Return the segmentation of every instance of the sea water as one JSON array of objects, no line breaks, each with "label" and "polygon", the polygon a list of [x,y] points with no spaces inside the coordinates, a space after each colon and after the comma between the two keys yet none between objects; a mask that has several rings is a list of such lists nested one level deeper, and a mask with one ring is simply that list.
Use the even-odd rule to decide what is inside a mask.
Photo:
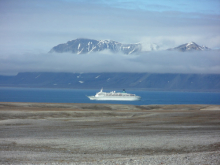
[{"label": "sea water", "polygon": [[[99,103],[122,104],[144,105],[155,104],[220,104],[220,93],[216,93],[186,92],[168,92],[150,91],[130,90],[125,91],[142,97],[141,101],[101,101],[89,100],[88,96],[95,95],[100,90],[89,89],[91,90],[85,89],[52,89],[30,88],[8,88],[0,87],[0,102],[27,102],[50,103]],[[104,90],[104,92],[109,92],[113,90]],[[120,92],[119,90],[115,92]]]}]

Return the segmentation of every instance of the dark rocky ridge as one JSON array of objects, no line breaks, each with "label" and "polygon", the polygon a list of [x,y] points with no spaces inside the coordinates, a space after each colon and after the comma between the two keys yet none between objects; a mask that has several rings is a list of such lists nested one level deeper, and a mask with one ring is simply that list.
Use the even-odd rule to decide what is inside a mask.
[{"label": "dark rocky ridge", "polygon": [[26,87],[49,88],[62,88],[95,89],[105,88],[114,89],[144,89],[149,90],[184,91],[201,91],[220,92],[220,74],[175,74],[143,73],[58,73],[36,72],[29,72],[24,73],[20,73],[15,76],[0,76],[0,86],[5,87]]}]

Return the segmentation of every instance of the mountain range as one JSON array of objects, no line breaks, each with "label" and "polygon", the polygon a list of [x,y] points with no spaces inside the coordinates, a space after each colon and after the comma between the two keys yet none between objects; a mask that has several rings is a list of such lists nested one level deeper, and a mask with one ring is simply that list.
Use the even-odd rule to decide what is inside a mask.
[{"label": "mountain range", "polygon": [[[112,53],[116,53],[121,52],[125,54],[136,54],[151,51],[155,51],[159,50],[160,47],[156,44],[151,44],[145,45],[143,50],[143,46],[141,43],[129,44],[123,44],[119,42],[110,40],[97,40],[91,39],[79,38],[74,40],[63,43],[53,47],[49,52],[50,53],[56,52],[57,53],[63,53],[70,52],[76,54],[84,54],[94,52],[99,52],[104,50],[108,50],[112,52]],[[179,51],[183,52],[194,51],[206,51],[211,50],[211,49],[205,46],[201,46],[197,44],[194,42],[188,42],[190,43],[183,44],[179,46],[172,48],[167,49],[167,50],[172,51]]]},{"label": "mountain range", "polygon": [[123,44],[115,41],[109,40],[100,40],[88,39],[81,38],[70,41],[69,41],[66,43],[60,44],[54,47],[50,50],[50,54],[52,52],[62,53],[66,52],[70,52],[76,54],[82,54],[94,52],[97,52],[105,50],[109,50],[114,53],[121,52],[122,52],[125,54],[130,54],[140,52],[142,47],[141,44],[137,43],[138,44]]}]

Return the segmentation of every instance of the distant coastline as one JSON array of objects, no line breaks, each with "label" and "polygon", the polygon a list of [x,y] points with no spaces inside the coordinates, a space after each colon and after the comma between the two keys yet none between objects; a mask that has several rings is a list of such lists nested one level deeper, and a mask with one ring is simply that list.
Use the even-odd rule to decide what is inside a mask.
[{"label": "distant coastline", "polygon": [[47,72],[23,72],[16,75],[10,76],[0,75],[0,87],[12,87],[35,88],[45,88],[78,89],[98,89],[102,88],[107,89],[121,90],[125,88],[126,89],[134,90],[155,91],[167,91],[190,92],[220,92],[220,84],[219,82],[220,78],[220,74],[195,74],[163,73],[165,74],[159,73],[111,73],[67,73],[63,72],[59,73]]},{"label": "distant coastline", "polygon": [[[158,92],[184,92],[207,93],[220,93],[220,89],[218,90],[194,90],[189,89],[191,90],[184,89],[186,90],[174,89],[167,90],[165,89],[160,89],[144,88],[125,88],[126,90],[135,91],[141,91]],[[66,90],[70,89],[75,90],[100,90],[100,88],[82,88],[59,87],[40,87],[18,86],[0,86],[0,88],[16,89],[49,89]],[[104,88],[104,89],[109,91],[112,90],[118,91],[122,91],[122,88],[116,88],[112,87],[110,88]]]}]

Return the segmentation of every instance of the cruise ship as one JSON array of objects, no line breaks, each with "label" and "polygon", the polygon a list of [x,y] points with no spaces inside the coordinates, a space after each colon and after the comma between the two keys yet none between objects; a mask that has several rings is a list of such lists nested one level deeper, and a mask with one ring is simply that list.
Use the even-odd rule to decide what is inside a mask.
[{"label": "cruise ship", "polygon": [[100,92],[96,93],[96,95],[94,96],[89,96],[87,97],[91,100],[110,100],[125,101],[136,101],[141,99],[141,97],[139,96],[134,95],[136,94],[130,94],[125,92],[127,91],[123,90],[123,92],[120,92],[116,93],[115,91],[109,92],[111,93],[103,92],[103,89],[101,89]]}]

